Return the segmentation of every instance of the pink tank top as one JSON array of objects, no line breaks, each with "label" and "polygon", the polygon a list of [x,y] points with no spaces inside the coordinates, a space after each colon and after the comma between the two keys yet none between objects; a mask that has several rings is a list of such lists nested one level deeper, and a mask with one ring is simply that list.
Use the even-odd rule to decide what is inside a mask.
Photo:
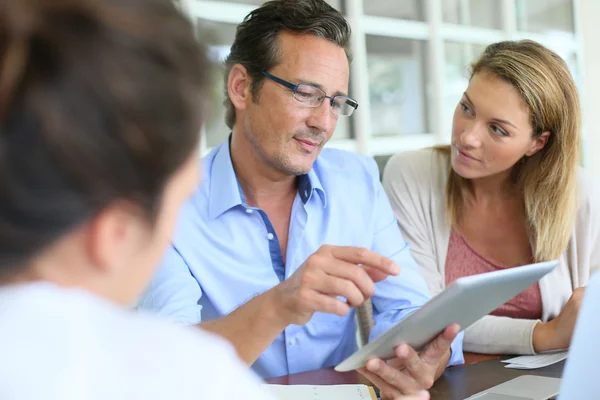
[{"label": "pink tank top", "polygon": [[[445,279],[447,285],[461,277],[474,275],[482,273],[494,271],[511,267],[503,265],[480,254],[473,249],[462,235],[452,229],[450,238],[446,262]],[[524,319],[540,319],[542,312],[542,302],[538,282],[528,288],[505,304],[499,307],[490,314],[497,316],[501,316]]]}]

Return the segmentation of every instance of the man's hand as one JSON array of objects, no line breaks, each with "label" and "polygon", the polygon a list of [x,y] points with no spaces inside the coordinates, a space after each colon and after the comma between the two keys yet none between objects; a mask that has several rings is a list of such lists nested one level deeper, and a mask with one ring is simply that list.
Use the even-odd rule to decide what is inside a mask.
[{"label": "man's hand", "polygon": [[397,399],[404,394],[416,394],[422,390],[431,388],[436,380],[444,371],[450,357],[450,345],[460,331],[460,327],[455,323],[448,327],[438,336],[422,351],[418,353],[411,347],[405,344],[396,347],[396,358],[387,361],[387,363],[378,358],[369,360],[364,368],[358,369],[361,373],[380,389],[382,399]]},{"label": "man's hand", "polygon": [[[375,288],[374,283],[382,280],[391,275],[396,275],[400,273],[400,267],[391,260],[364,248],[333,246],[325,245],[307,259],[305,263],[289,278],[271,290],[271,301],[280,318],[286,323],[301,325],[307,323],[311,318],[314,312],[324,312],[342,316],[347,314],[351,307],[357,307],[374,294]],[[338,297],[345,298],[347,302],[342,301]]]},{"label": "man's hand", "polygon": [[375,290],[374,283],[384,279],[391,274],[396,275],[400,272],[400,267],[391,260],[368,250],[354,247],[322,246],[317,252],[310,256],[302,266],[289,278],[268,291],[253,298],[224,317],[214,320],[201,323],[200,327],[225,337],[234,345],[241,359],[249,365],[253,364],[283,330],[290,324],[304,324],[310,320],[315,311],[344,315],[353,307],[357,306],[372,296]]},{"label": "man's hand", "polygon": [[426,391],[422,391],[420,392],[412,395],[404,396],[400,396],[394,399],[395,400],[429,400],[430,396],[428,392]]}]

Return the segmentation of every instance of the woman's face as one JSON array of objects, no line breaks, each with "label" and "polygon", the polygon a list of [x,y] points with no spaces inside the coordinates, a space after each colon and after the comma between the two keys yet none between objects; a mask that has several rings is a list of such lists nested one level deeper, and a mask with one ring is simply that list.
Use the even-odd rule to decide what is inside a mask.
[{"label": "woman's face", "polygon": [[482,70],[470,79],[469,85],[455,111],[453,121],[451,149],[451,163],[455,172],[466,179],[475,179],[484,178],[508,172],[522,157],[533,155],[545,145],[549,134],[545,133],[534,139],[530,119],[530,110],[514,86]]}]

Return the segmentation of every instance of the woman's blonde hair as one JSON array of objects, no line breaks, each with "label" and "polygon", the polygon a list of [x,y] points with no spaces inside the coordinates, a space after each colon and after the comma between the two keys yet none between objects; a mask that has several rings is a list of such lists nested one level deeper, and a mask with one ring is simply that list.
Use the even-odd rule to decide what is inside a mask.
[{"label": "woman's blonde hair", "polygon": [[[532,40],[518,41],[505,41],[489,45],[471,69],[471,77],[480,72],[488,73],[513,85],[529,108],[533,138],[549,130],[550,134],[545,147],[531,157],[525,157],[513,167],[513,178],[523,191],[529,237],[535,262],[559,258],[570,240],[577,211],[577,166],[580,159],[581,137],[580,132],[581,118],[578,91],[566,64],[557,54]],[[446,189],[446,209],[451,225],[456,228],[460,220],[466,197],[471,188],[469,180],[461,177],[451,167]],[[449,151],[447,146],[438,150]]]}]

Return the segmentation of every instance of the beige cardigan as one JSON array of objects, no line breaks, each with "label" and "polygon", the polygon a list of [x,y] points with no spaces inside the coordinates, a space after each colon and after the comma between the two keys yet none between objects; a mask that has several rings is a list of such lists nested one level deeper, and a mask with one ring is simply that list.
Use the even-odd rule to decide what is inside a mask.
[{"label": "beige cardigan", "polygon": [[[445,188],[450,165],[448,156],[430,149],[398,154],[391,158],[384,171],[383,184],[399,222],[402,233],[408,243],[433,296],[441,292],[445,286],[445,265],[450,233],[450,227],[446,220],[445,205]],[[600,267],[600,199],[599,182],[592,182],[582,171],[579,175],[581,203],[571,239],[566,250],[561,256],[559,267],[539,281],[543,307],[542,320],[547,321],[557,316],[575,288],[587,285],[591,273]],[[464,351],[492,354],[533,354],[532,335],[537,320],[514,319],[506,317],[486,316],[465,330]]]}]

